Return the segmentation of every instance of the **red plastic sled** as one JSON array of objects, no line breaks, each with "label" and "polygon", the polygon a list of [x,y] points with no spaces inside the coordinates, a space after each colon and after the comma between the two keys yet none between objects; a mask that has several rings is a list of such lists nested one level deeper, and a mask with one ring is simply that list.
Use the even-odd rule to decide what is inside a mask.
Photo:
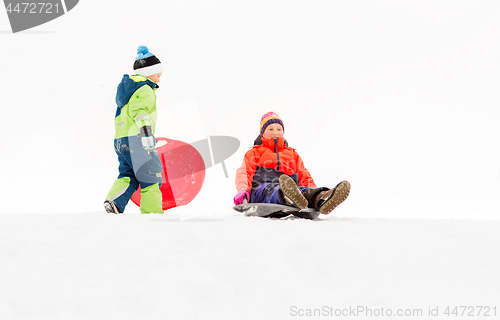
[{"label": "red plastic sled", "polygon": [[[158,141],[166,141],[166,144],[157,148],[158,154],[163,167],[162,176],[162,185],[160,189],[162,193],[162,208],[165,210],[190,203],[200,191],[205,179],[205,164],[202,157],[198,151],[191,145],[181,141],[164,138],[157,138]],[[141,197],[140,188],[132,195],[131,200],[139,207]]]}]

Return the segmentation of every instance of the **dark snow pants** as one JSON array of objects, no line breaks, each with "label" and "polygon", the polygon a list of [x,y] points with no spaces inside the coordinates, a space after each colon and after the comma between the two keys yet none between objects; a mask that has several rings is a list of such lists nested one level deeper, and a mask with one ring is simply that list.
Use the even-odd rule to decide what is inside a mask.
[{"label": "dark snow pants", "polygon": [[[264,183],[255,188],[252,188],[250,196],[250,203],[270,203],[286,205],[282,199],[279,193],[280,191],[280,187],[278,183]],[[314,188],[299,186],[299,189],[307,200],[309,204],[307,207],[314,208],[314,199],[320,192],[325,191],[330,189],[326,188]]]}]

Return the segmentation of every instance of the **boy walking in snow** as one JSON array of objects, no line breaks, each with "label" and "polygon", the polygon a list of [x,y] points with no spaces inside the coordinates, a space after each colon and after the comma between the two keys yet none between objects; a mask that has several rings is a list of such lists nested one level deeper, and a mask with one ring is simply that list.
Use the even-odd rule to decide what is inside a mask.
[{"label": "boy walking in snow", "polygon": [[104,203],[105,210],[109,213],[123,213],[130,198],[140,185],[141,189],[141,200],[140,207],[141,213],[163,213],[162,206],[162,195],[160,190],[162,166],[155,147],[156,141],[154,134],[157,117],[156,98],[155,90],[159,88],[158,84],[163,70],[160,60],[150,52],[146,46],[140,46],[133,68],[136,74],[131,76],[125,74],[118,86],[116,95],[117,111],[115,117],[115,136],[114,145],[119,161],[119,175],[110,190]]},{"label": "boy walking in snow", "polygon": [[272,203],[293,206],[303,209],[308,208],[313,208],[324,214],[328,214],[348,197],[350,190],[350,182],[342,181],[333,189],[317,187],[296,150],[289,147],[283,136],[284,128],[283,122],[279,115],[273,112],[268,112],[262,116],[260,126],[260,134],[255,141],[253,147],[245,154],[242,166],[237,170],[235,183],[238,192],[234,198],[235,205],[241,204],[245,198],[252,203]]}]

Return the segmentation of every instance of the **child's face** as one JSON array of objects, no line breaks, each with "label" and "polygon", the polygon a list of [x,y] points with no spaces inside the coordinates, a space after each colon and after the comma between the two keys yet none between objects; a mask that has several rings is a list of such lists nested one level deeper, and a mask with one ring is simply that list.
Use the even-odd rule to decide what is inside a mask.
[{"label": "child's face", "polygon": [[163,73],[160,73],[156,74],[148,76],[146,77],[155,83],[158,84],[160,82],[160,78],[162,74]]},{"label": "child's face", "polygon": [[281,125],[277,123],[275,123],[268,125],[263,134],[263,137],[267,139],[271,139],[283,137],[284,131],[283,133],[283,129]]}]

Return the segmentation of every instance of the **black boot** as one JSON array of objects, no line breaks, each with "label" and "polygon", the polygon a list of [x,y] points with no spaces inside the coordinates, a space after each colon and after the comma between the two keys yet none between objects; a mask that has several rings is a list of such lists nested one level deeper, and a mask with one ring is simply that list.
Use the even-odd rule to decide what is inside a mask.
[{"label": "black boot", "polygon": [[122,213],[113,201],[110,200],[106,200],[104,203],[104,207],[107,213],[121,214]]},{"label": "black boot", "polygon": [[314,200],[314,206],[320,213],[324,214],[328,214],[347,198],[350,192],[350,183],[347,181],[343,181],[334,188],[326,191],[322,191],[318,194],[316,196]]}]

